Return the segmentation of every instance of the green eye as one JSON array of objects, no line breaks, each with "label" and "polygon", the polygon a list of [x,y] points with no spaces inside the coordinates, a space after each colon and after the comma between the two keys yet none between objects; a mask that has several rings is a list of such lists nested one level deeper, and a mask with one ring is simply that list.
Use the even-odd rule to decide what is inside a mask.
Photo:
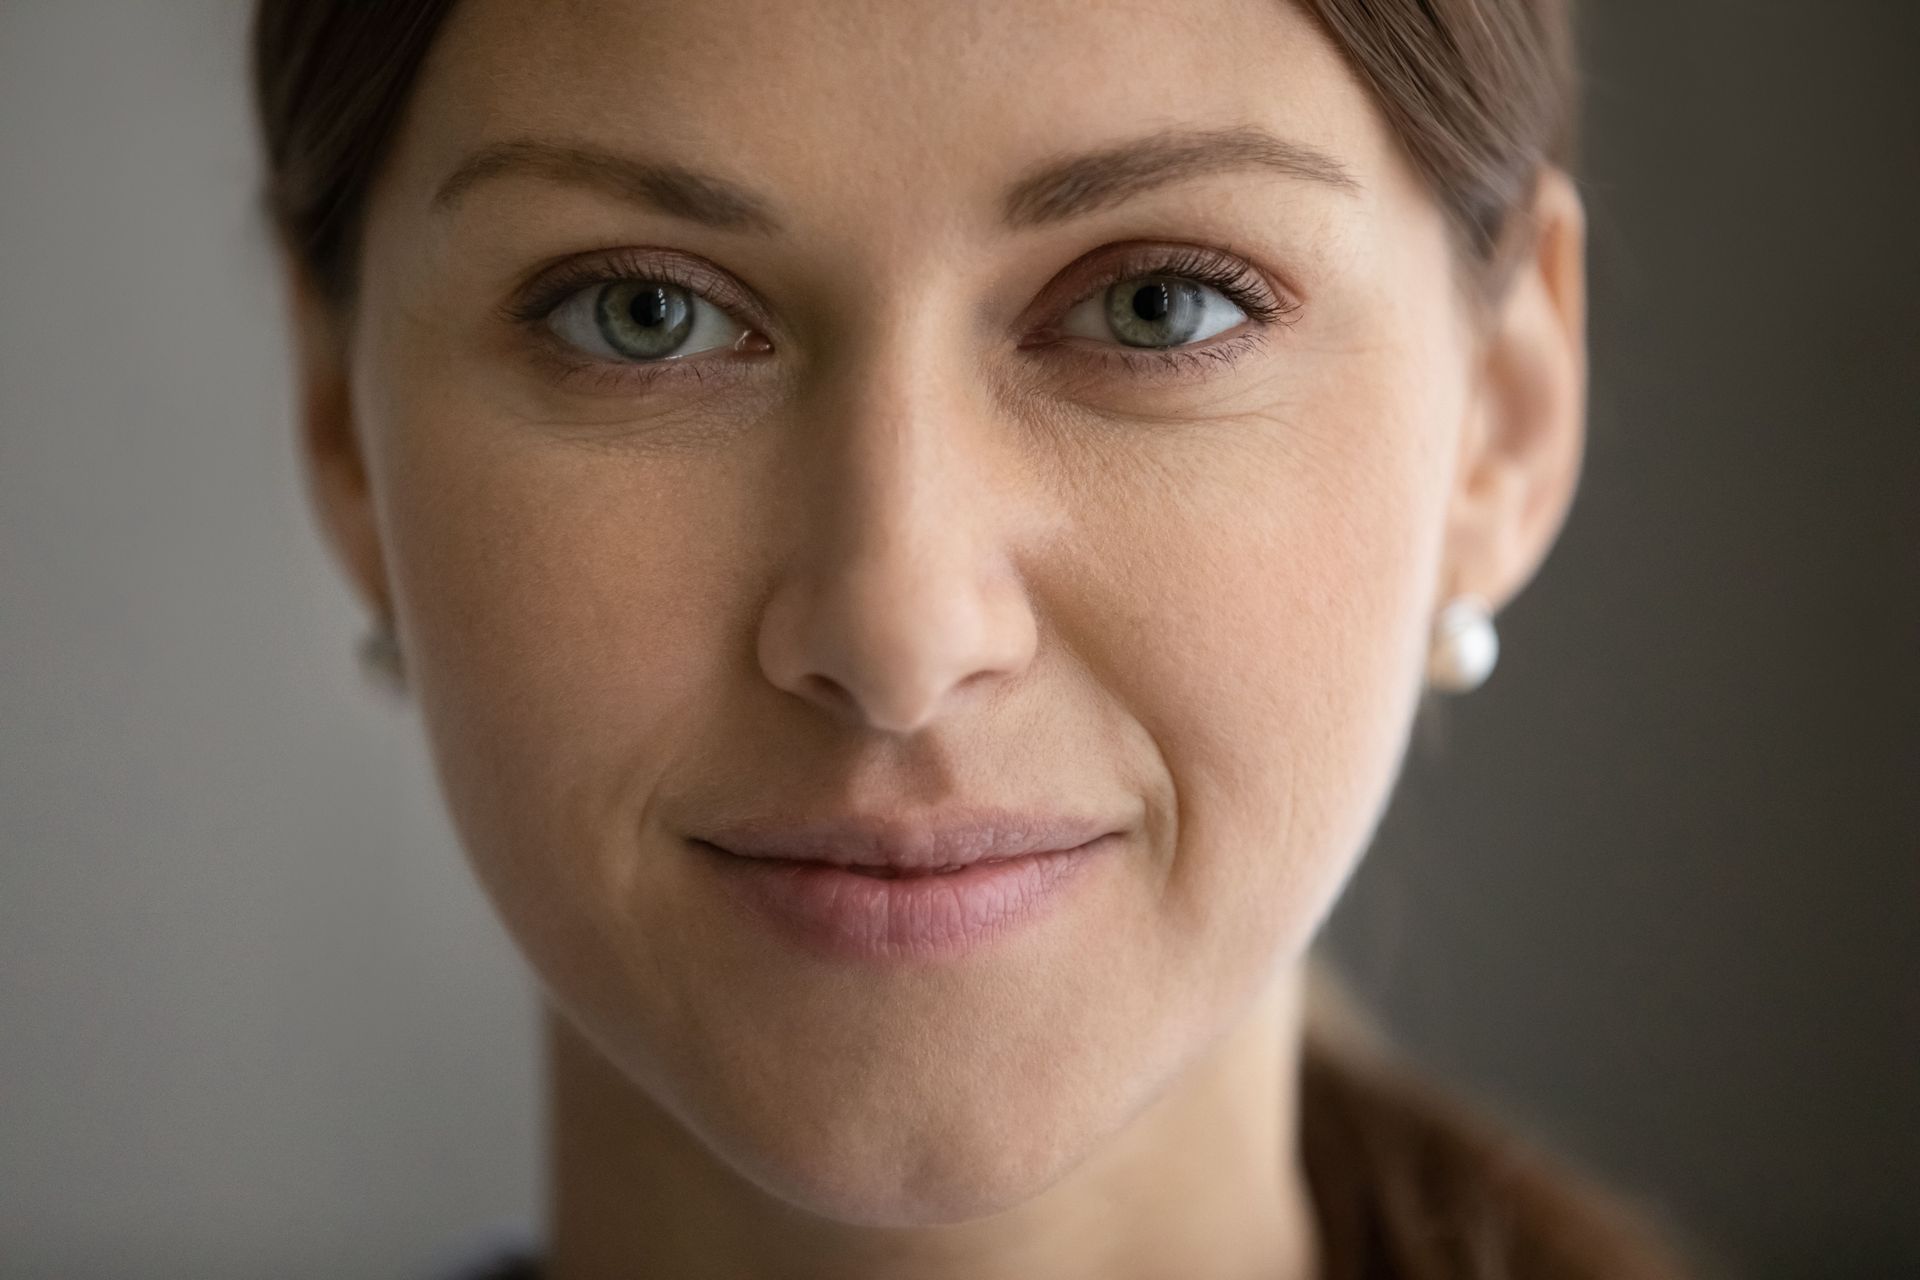
[{"label": "green eye", "polygon": [[1140,348],[1169,348],[1208,338],[1234,327],[1248,318],[1242,309],[1214,287],[1178,276],[1144,276],[1116,282],[1100,294],[1086,299],[1067,314],[1062,323],[1062,332],[1109,340],[1116,338],[1124,345]]},{"label": "green eye", "polygon": [[1188,281],[1151,279],[1140,282],[1124,282],[1110,287],[1106,294],[1106,314],[1113,331],[1127,345],[1146,347],[1163,347],[1188,342],[1200,326],[1205,310],[1205,299],[1199,288]]},{"label": "green eye", "polygon": [[734,344],[746,330],[710,302],[686,288],[664,281],[626,279],[607,282],[581,290],[554,310],[548,324],[556,335],[582,351],[611,361],[645,362],[673,359]]},{"label": "green eye", "polygon": [[595,301],[594,318],[600,334],[613,349],[633,359],[656,359],[668,357],[683,344],[692,330],[694,317],[691,295],[676,286],[649,283],[623,282],[602,288]]}]

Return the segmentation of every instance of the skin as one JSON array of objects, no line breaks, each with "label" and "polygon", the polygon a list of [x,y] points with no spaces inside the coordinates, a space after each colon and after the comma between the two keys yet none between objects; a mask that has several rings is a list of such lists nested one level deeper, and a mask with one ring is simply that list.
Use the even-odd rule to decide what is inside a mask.
[{"label": "skin", "polygon": [[[393,615],[445,798],[474,869],[548,995],[554,1119],[553,1276],[1273,1278],[1314,1274],[1316,1245],[1293,1144],[1301,982],[1308,944],[1364,849],[1395,778],[1419,698],[1432,615],[1458,591],[1504,604],[1538,568],[1572,500],[1584,421],[1583,236],[1578,196],[1557,173],[1541,180],[1528,247],[1506,292],[1477,306],[1441,211],[1339,53],[1298,10],[1269,0],[592,3],[467,0],[431,53],[369,205],[355,304],[333,313],[294,266],[304,457],[321,526],[368,607]],[[953,802],[1095,812],[1127,833],[1044,921],[951,962],[867,967],[807,955],[731,908],[682,838],[707,823],[786,807],[877,813]],[[575,353],[562,369],[552,332],[501,318],[522,283],[551,264],[621,250],[720,272],[749,338],[643,384],[636,367]],[[1103,285],[1118,244],[1244,263],[1295,308],[1285,324],[1247,321],[1194,347],[1240,342],[1235,359],[1128,367],[1120,341],[1048,329]],[[1351,186],[1249,165],[1149,184],[1070,221],[1008,228],[1003,193],[1038,163],[1165,129],[1260,128],[1336,158]],[[437,204],[439,186],[480,148],[536,138],[698,166],[759,192],[784,229],[713,228],[576,180],[502,171]]]}]

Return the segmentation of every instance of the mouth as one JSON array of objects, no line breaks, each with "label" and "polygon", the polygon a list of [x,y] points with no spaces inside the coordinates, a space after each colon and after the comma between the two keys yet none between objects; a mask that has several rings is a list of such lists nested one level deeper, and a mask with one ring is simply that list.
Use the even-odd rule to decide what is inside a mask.
[{"label": "mouth", "polygon": [[1071,847],[974,858],[963,862],[922,862],[908,866],[827,858],[745,856],[706,840],[690,839],[746,921],[771,929],[774,935],[816,956],[843,963],[888,964],[953,960],[1037,924],[1066,898],[1090,867],[1109,860],[1102,855],[1121,844],[1121,834],[1113,831]]}]

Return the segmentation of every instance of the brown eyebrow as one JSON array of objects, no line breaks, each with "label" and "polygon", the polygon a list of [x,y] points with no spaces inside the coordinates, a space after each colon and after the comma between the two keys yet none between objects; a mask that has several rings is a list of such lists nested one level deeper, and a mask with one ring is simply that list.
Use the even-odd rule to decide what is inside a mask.
[{"label": "brown eyebrow", "polygon": [[1092,152],[1043,162],[1014,184],[1005,197],[1002,215],[1011,226],[1028,227],[1057,222],[1110,206],[1156,187],[1196,177],[1251,168],[1262,168],[1356,192],[1361,186],[1340,160],[1306,144],[1286,140],[1252,126],[1237,126],[1212,130],[1170,130]]},{"label": "brown eyebrow", "polygon": [[[1040,162],[1009,188],[1002,202],[1003,217],[1009,226],[1024,228],[1056,223],[1105,208],[1152,189],[1191,178],[1251,168],[1265,168],[1350,191],[1361,186],[1341,162],[1324,152],[1247,125],[1211,130],[1169,130],[1105,148]],[[527,175],[604,190],[667,214],[721,229],[777,234],[783,227],[769,200],[726,178],[678,164],[654,162],[591,147],[534,140],[518,140],[489,145],[466,159],[443,183],[431,201],[435,209],[451,209],[474,185],[506,175]]]},{"label": "brown eyebrow", "polygon": [[449,209],[469,190],[485,180],[508,175],[533,175],[562,183],[592,187],[650,206],[664,213],[721,229],[777,233],[782,226],[765,200],[732,181],[677,164],[651,162],[589,147],[522,139],[487,146],[466,159],[441,186],[431,202],[435,209]]}]

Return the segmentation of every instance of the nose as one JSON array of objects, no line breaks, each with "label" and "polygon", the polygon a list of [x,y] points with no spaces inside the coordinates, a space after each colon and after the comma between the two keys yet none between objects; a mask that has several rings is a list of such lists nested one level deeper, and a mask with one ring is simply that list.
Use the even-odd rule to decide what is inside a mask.
[{"label": "nose", "polygon": [[804,441],[802,458],[794,458],[779,533],[793,538],[760,622],[757,657],[767,680],[851,723],[894,734],[908,734],[932,724],[964,691],[973,696],[1025,669],[1035,650],[1037,629],[1013,551],[1018,485],[1010,483],[1017,458],[995,445],[975,400],[933,377],[866,376],[816,397],[794,439]]}]

